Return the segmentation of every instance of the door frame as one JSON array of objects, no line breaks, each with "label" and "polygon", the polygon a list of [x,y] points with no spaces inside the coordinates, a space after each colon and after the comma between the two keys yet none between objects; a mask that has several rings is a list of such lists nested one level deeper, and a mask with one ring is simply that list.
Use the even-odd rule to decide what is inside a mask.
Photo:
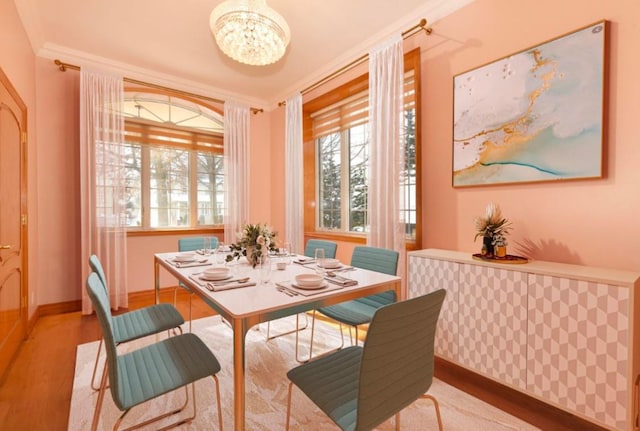
[{"label": "door frame", "polygon": [[[29,325],[28,326],[29,312],[29,295],[28,244],[28,201],[27,197],[28,191],[27,185],[28,175],[28,168],[27,121],[28,117],[27,112],[27,106],[11,83],[4,71],[0,67],[0,84],[4,86],[13,100],[20,110],[19,127],[20,131],[20,219],[21,263],[20,308],[20,327],[16,334],[9,337],[15,344],[27,338]],[[0,384],[5,380],[8,370],[19,349],[18,347],[8,358],[0,358]]]}]

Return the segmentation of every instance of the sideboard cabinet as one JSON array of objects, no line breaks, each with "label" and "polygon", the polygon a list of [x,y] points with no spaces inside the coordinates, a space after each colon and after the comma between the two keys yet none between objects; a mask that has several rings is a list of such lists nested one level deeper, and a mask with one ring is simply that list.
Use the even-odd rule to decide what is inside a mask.
[{"label": "sideboard cabinet", "polygon": [[508,264],[474,260],[470,253],[433,249],[408,252],[408,297],[414,297],[441,288],[448,290],[441,314],[436,339],[436,355],[611,430],[637,431],[640,373],[640,273],[532,260],[524,264]]}]

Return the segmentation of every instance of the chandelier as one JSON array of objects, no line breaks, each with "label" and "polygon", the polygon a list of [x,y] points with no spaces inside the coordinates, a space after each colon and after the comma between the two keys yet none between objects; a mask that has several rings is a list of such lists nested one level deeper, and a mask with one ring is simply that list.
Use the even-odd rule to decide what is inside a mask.
[{"label": "chandelier", "polygon": [[227,0],[216,7],[212,12],[210,18],[210,26],[219,47],[226,55],[239,62],[250,65],[266,65],[278,61],[284,54],[290,39],[290,30],[284,18],[266,4],[266,0]]}]

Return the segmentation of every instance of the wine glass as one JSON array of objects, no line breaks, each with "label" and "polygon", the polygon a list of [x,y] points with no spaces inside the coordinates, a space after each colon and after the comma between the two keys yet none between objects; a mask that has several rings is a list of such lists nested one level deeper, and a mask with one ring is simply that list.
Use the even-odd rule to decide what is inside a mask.
[{"label": "wine glass", "polygon": [[315,250],[315,254],[314,254],[316,262],[316,272],[320,274],[324,274],[325,254],[325,250],[322,248],[316,248]]},{"label": "wine glass", "polygon": [[218,245],[218,247],[215,252],[215,259],[216,263],[220,265],[225,264],[226,266],[226,258],[227,248],[225,244],[221,242]]}]

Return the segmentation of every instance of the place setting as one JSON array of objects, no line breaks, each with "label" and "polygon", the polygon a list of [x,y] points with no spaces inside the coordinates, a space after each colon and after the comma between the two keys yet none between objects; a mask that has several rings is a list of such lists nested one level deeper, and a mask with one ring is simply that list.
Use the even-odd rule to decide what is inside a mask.
[{"label": "place setting", "polygon": [[211,265],[208,258],[203,259],[199,259],[195,252],[184,252],[176,255],[170,258],[167,258],[166,261],[178,268],[183,268],[199,266],[204,266]]},{"label": "place setting", "polygon": [[358,284],[356,280],[351,280],[353,284],[330,283],[331,279],[320,274],[299,274],[295,276],[294,280],[288,281],[276,282],[276,289],[290,296],[302,295],[303,296],[309,296],[340,289],[348,285]]},{"label": "place setting", "polygon": [[189,278],[211,291],[220,291],[257,285],[255,281],[251,281],[251,278],[247,276],[238,277],[233,275],[229,268],[225,267],[217,267],[213,268],[210,268],[198,273],[191,274]]}]

